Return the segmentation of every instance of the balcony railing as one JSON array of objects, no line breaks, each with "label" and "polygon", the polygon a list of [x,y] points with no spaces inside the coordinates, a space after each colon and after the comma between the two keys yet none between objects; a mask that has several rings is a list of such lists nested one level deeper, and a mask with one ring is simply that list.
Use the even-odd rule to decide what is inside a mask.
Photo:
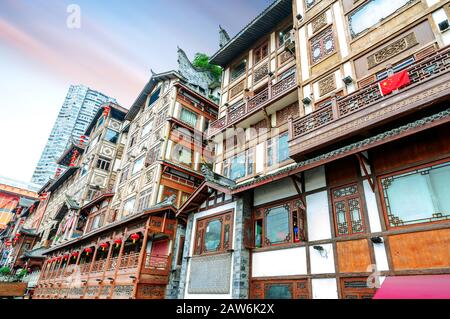
[{"label": "balcony railing", "polygon": [[167,270],[169,265],[169,256],[167,255],[151,255],[151,253],[147,253],[145,257],[145,262],[144,266],[146,269],[159,270]]},{"label": "balcony railing", "polygon": [[[295,119],[290,126],[290,140],[299,139],[299,144],[316,136],[312,133],[317,130],[318,134],[323,134],[323,129],[335,123],[338,125],[337,121],[350,115],[361,111],[379,103],[380,107],[386,106],[382,102],[397,94],[382,96],[378,82],[363,88],[343,97],[334,97],[330,103],[326,103],[315,111],[305,116]],[[410,84],[398,90],[398,94],[409,88],[413,85],[426,82],[434,78],[442,75],[450,70],[450,48],[446,48],[433,54],[427,58],[419,60],[411,66],[406,69],[409,75],[410,80]]]},{"label": "balcony railing", "polygon": [[126,254],[121,257],[120,262],[119,269],[126,269],[135,268],[138,266],[139,258],[139,253],[129,253],[131,254]]},{"label": "balcony railing", "polygon": [[294,89],[297,86],[296,71],[273,85],[270,85],[262,91],[242,104],[230,110],[228,110],[226,115],[211,123],[208,132],[208,137],[210,137],[224,129],[238,122],[247,116],[258,111]]}]

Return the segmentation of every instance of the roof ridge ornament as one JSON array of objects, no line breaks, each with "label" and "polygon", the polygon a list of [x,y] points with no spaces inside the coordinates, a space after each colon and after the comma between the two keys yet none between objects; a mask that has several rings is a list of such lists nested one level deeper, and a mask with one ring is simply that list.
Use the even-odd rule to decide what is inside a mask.
[{"label": "roof ridge ornament", "polygon": [[219,26],[219,47],[221,48],[227,44],[230,40],[231,39],[229,35],[225,29],[224,30],[220,24]]}]

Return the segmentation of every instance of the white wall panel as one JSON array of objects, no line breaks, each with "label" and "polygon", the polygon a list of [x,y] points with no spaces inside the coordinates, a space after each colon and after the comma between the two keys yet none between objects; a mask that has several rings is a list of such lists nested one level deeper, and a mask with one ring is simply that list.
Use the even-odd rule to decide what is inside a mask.
[{"label": "white wall panel", "polygon": [[255,277],[278,276],[301,275],[307,274],[306,247],[298,247],[300,248],[284,249],[263,252],[253,253],[252,258],[252,276]]},{"label": "white wall panel", "polygon": [[334,257],[332,244],[322,244],[323,245],[319,245],[324,249],[321,253],[312,246],[309,247],[310,251],[310,255],[311,271],[312,274],[318,274],[335,273]]},{"label": "white wall panel", "polygon": [[317,193],[306,196],[307,216],[308,236],[310,241],[314,240],[318,240],[327,239],[331,238],[331,228],[329,214],[328,202],[328,198],[327,191],[323,191],[318,193]]},{"label": "white wall panel", "polygon": [[338,299],[337,284],[337,283],[335,278],[325,278],[321,279],[312,279],[312,291],[313,299]]}]

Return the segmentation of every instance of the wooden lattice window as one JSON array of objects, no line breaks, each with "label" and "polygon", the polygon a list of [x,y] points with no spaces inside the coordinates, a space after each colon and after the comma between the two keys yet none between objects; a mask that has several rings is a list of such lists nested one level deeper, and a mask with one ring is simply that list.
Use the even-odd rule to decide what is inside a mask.
[{"label": "wooden lattice window", "polygon": [[250,289],[250,298],[253,299],[310,299],[310,291],[307,279],[302,279],[300,280],[256,280],[251,282]]},{"label": "wooden lattice window", "polygon": [[372,299],[377,289],[368,287],[368,282],[367,277],[360,277],[354,278],[341,278],[341,290],[343,299]]},{"label": "wooden lattice window", "polygon": [[318,62],[327,56],[335,52],[336,50],[335,41],[332,28],[331,26],[326,29],[318,34],[318,35],[311,39],[310,48],[310,52],[311,60],[313,64]]},{"label": "wooden lattice window", "polygon": [[305,207],[301,198],[296,199],[259,208],[254,212],[253,216],[254,224],[253,222],[254,246],[257,248],[278,245],[289,244],[306,241],[306,226]]},{"label": "wooden lattice window", "polygon": [[255,49],[254,50],[254,62],[255,64],[264,59],[268,54],[268,43],[266,42]]},{"label": "wooden lattice window", "polygon": [[337,236],[342,236],[366,232],[365,231],[365,226],[361,202],[357,184],[346,185],[342,187],[336,188],[331,191],[336,233]]},{"label": "wooden lattice window", "polygon": [[208,217],[197,220],[196,237],[194,253],[196,255],[201,255],[223,253],[232,248],[233,218],[233,212],[228,212]]}]

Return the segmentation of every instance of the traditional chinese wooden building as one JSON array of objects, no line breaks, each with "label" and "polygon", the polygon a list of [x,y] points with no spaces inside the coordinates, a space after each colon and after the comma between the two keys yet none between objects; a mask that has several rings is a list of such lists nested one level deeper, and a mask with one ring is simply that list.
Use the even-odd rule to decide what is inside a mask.
[{"label": "traditional chinese wooden building", "polygon": [[[200,162],[212,162],[212,152],[208,150],[203,132],[207,130],[209,122],[217,118],[217,107],[214,101],[217,89],[214,78],[206,71],[202,71],[194,67],[180,48],[179,52],[179,70],[153,75],[125,116],[121,117],[124,125],[118,125],[115,137],[124,146],[108,151],[113,160],[104,159],[105,139],[102,129],[97,133],[97,127],[107,126],[106,137],[111,124],[103,124],[100,112],[86,131],[90,142],[82,149],[69,149],[59,162],[69,164],[68,170],[76,168],[81,171],[86,163],[97,163],[96,167],[88,164],[84,172],[88,181],[102,182],[98,192],[86,197],[86,187],[70,187],[71,192],[83,194],[88,200],[75,202],[79,206],[72,212],[76,218],[72,224],[70,214],[65,213],[66,218],[58,223],[59,235],[45,254],[47,258],[35,294],[35,298],[57,298],[114,299],[127,298],[147,299],[172,298],[177,296],[183,242],[185,225],[183,218],[175,218],[176,210],[203,180],[200,170]],[[70,165],[74,152],[83,153],[74,165]],[[99,169],[114,172],[102,178]],[[114,105],[103,111],[114,116]],[[81,172],[74,183],[80,184]],[[74,229],[81,231],[77,236],[73,236]]]},{"label": "traditional chinese wooden building", "polygon": [[221,47],[210,61],[224,68],[218,120],[211,123],[208,135],[216,144],[214,171],[204,170],[205,180],[179,210],[179,216],[188,217],[179,298],[371,298],[383,281],[392,276],[408,276],[405,280],[413,280],[418,275],[450,274],[449,198],[450,184],[449,85],[450,41],[448,27],[449,12],[448,2],[371,0],[361,1],[276,0],[232,39],[221,29]]}]

